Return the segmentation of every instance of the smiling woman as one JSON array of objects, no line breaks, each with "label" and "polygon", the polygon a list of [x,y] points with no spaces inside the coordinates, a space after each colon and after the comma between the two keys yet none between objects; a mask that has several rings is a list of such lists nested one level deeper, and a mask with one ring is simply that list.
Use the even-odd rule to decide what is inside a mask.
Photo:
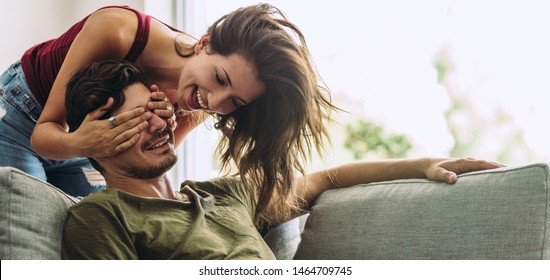
[{"label": "smiling woman", "polygon": [[[315,62],[326,83],[334,93],[334,104],[352,114],[340,114],[337,122],[342,124],[331,131],[334,145],[328,155],[329,163],[316,158],[311,169],[320,169],[333,164],[352,160],[352,153],[344,148],[343,126],[364,119],[381,126],[390,133],[406,136],[414,144],[408,156],[429,155],[460,157],[465,156],[494,159],[509,164],[521,164],[536,161],[548,161],[550,157],[550,134],[543,129],[550,117],[546,104],[550,104],[550,87],[545,77],[549,77],[550,43],[543,35],[550,24],[550,5],[540,1],[498,1],[424,0],[417,2],[402,0],[380,2],[343,0],[339,6],[330,1],[323,2],[272,0],[272,4],[283,10],[305,33]],[[200,11],[206,15],[205,26],[215,21],[219,15],[238,6],[254,2],[246,0],[236,1],[206,0]],[[440,71],[442,65],[447,67],[444,73]]]},{"label": "smiling woman", "polygon": [[204,37],[195,46],[196,59],[188,63],[186,68],[182,72],[178,91],[184,93],[177,102],[182,109],[189,110],[206,110],[210,112],[226,115],[247,104],[258,98],[265,90],[263,83],[259,78],[259,74],[256,66],[245,58],[242,53],[236,53],[225,56],[211,51],[209,46],[210,42],[208,37]]},{"label": "smiling woman", "polygon": [[[97,190],[88,188],[89,182],[72,178],[82,179],[83,170],[91,168],[87,158],[109,158],[132,147],[140,140],[140,133],[147,127],[141,123],[152,118],[142,109],[135,109],[119,114],[110,121],[102,119],[114,104],[111,99],[89,115],[77,129],[68,131],[65,108],[66,84],[73,73],[92,63],[106,59],[123,59],[134,63],[159,87],[151,88],[151,101],[146,106],[159,116],[169,120],[177,110],[178,124],[174,130],[175,147],[210,113],[216,117],[216,126],[224,135],[220,141],[221,159],[223,167],[235,164],[247,187],[260,193],[257,215],[263,215],[268,208],[283,216],[298,205],[288,199],[296,190],[292,189],[295,173],[304,173],[303,160],[316,150],[321,150],[327,137],[327,125],[335,108],[330,99],[330,93],[319,78],[311,59],[303,34],[298,27],[288,20],[281,10],[268,4],[257,4],[236,9],[222,16],[206,30],[198,40],[183,32],[136,8],[125,6],[106,6],[90,12],[54,39],[34,45],[3,74],[7,83],[1,90],[10,94],[7,102],[25,104],[11,113],[27,122],[0,123],[0,135],[9,135],[0,139],[4,149],[0,149],[0,164],[16,167],[43,180],[48,180],[70,194],[84,196]],[[11,129],[19,132],[17,140],[7,131]],[[52,181],[52,173],[64,173],[56,176],[63,180]]]}]

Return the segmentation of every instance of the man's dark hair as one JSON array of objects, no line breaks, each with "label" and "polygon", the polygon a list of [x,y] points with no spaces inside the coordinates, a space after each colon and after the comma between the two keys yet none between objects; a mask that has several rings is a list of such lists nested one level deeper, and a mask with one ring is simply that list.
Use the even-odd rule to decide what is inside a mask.
[{"label": "man's dark hair", "polygon": [[[100,119],[105,119],[111,116],[112,112],[122,106],[125,100],[123,90],[127,87],[135,83],[142,83],[149,88],[149,83],[145,77],[144,73],[132,63],[124,60],[102,60],[104,61],[94,62],[82,68],[73,74],[66,86],[65,106],[66,112],[66,120],[69,127],[69,133],[77,130],[85,118],[87,114],[93,111],[106,103],[110,97],[114,97],[114,102],[111,108]],[[102,170],[94,159],[90,159],[91,163],[97,170],[102,171]]]}]

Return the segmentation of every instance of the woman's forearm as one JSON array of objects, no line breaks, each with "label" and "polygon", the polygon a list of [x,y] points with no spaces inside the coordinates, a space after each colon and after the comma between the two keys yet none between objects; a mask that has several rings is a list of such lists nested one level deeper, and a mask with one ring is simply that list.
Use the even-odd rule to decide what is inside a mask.
[{"label": "woman's forearm", "polygon": [[54,160],[63,160],[77,157],[81,157],[80,150],[76,142],[72,138],[71,134],[65,131],[65,129],[58,124],[53,122],[48,122],[44,123],[38,124],[35,127],[30,140],[34,151],[41,156]]},{"label": "woman's forearm", "polygon": [[407,159],[375,161],[363,161],[346,164],[310,174],[299,180],[304,191],[303,197],[309,202],[313,200],[324,191],[331,189],[375,182],[412,178],[426,178],[430,180],[444,182],[452,184],[456,182],[458,174],[481,170],[503,167],[504,166],[497,163],[482,160],[472,159],[421,158],[417,159]]},{"label": "woman's forearm", "polygon": [[365,161],[350,163],[326,170],[327,183],[329,188],[349,187],[358,184],[362,184],[400,179],[413,178],[426,178],[425,170],[428,164],[428,159],[404,159],[402,160]]},{"label": "woman's forearm", "polygon": [[354,162],[323,170],[309,174],[298,181],[303,185],[305,192],[304,198],[309,202],[315,199],[321,193],[329,189],[353,186],[353,185],[407,178],[426,178],[425,171],[424,171],[429,163],[427,159],[403,159],[401,160],[365,161]]}]

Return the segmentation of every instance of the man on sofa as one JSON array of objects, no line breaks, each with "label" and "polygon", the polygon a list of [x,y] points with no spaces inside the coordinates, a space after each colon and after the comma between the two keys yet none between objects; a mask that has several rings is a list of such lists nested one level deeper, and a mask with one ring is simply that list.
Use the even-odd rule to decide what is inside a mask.
[{"label": "man on sofa", "polygon": [[[155,115],[149,121],[149,127],[142,131],[138,142],[131,148],[112,157],[91,159],[92,164],[100,171],[105,178],[107,189],[90,195],[71,208],[63,238],[63,257],[67,259],[274,259],[273,254],[263,240],[258,229],[266,223],[256,220],[256,190],[251,191],[240,183],[238,179],[230,177],[219,178],[204,182],[185,181],[178,192],[174,192],[165,174],[177,161],[173,146],[174,136],[167,120]],[[325,190],[365,183],[405,178],[422,178],[453,183],[457,180],[457,174],[473,171],[501,167],[498,163],[469,159],[445,159],[423,158],[411,160],[393,160],[373,162],[356,162],[309,174],[296,181],[297,199],[304,202],[304,208]],[[88,113],[98,108],[110,98],[116,99],[107,120],[116,126],[116,115],[138,107],[147,108],[151,93],[142,72],[129,62],[109,60],[92,64],[77,72],[67,85],[67,104],[77,104],[67,107],[67,121],[71,130],[77,129]],[[106,73],[119,76],[109,80],[123,81],[119,88],[104,82]],[[82,90],[85,85],[91,90]]]}]

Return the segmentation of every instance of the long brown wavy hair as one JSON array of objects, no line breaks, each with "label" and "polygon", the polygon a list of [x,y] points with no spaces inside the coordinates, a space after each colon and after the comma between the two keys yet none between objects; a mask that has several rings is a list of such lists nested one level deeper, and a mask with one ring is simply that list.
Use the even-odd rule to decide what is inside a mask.
[{"label": "long brown wavy hair", "polygon": [[[278,9],[268,4],[259,4],[238,9],[218,19],[208,30],[211,51],[225,56],[237,53],[256,65],[259,80],[263,82],[265,90],[259,98],[227,115],[214,114],[217,121],[215,127],[221,130],[225,136],[220,140],[217,150],[221,155],[222,168],[229,169],[234,161],[245,186],[258,197],[256,218],[272,223],[284,221],[303,206],[301,191],[295,187],[294,180],[297,173],[305,174],[305,164],[314,149],[321,153],[329,139],[327,124],[332,121],[331,112],[338,108],[331,104],[330,93],[315,69],[302,32]],[[186,56],[181,49],[178,49],[179,54]]]}]

